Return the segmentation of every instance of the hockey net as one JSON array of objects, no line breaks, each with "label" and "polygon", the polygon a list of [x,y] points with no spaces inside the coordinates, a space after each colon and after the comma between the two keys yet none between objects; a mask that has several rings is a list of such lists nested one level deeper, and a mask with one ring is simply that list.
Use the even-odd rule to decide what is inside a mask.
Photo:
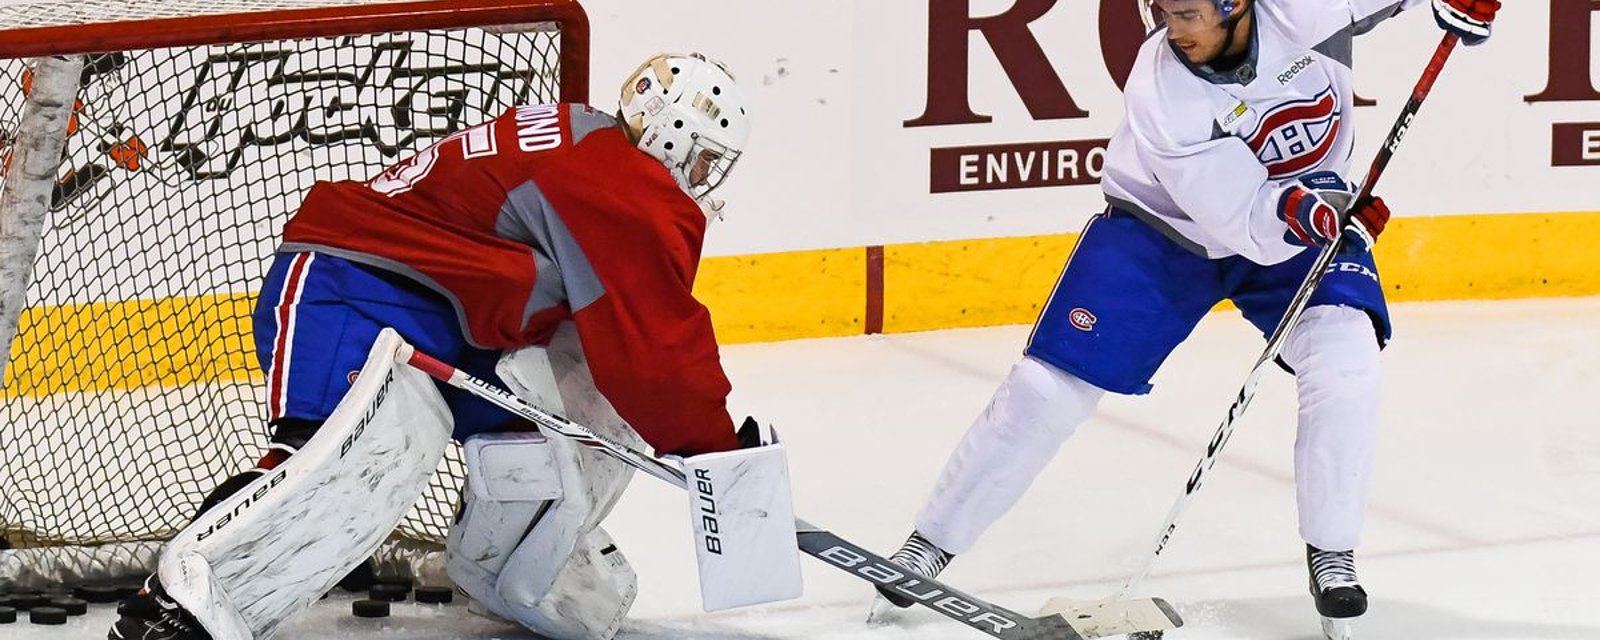
[{"label": "hockey net", "polygon": [[[412,2],[332,0],[78,0],[0,4],[0,106],[0,160],[6,173],[0,197],[0,339],[15,322],[0,404],[0,539],[0,588],[100,580],[148,571],[160,542],[184,526],[210,488],[260,457],[266,440],[264,386],[250,333],[255,294],[285,222],[316,180],[363,179],[443,136],[497,115],[512,104],[587,100],[587,20],[575,0],[460,0]],[[450,451],[427,493],[395,532],[394,550],[437,548],[452,521],[462,477],[459,451]],[[66,81],[65,152],[41,152],[38,140],[59,83]],[[35,241],[13,231],[29,214],[43,219]],[[32,185],[24,166],[45,167]]]}]

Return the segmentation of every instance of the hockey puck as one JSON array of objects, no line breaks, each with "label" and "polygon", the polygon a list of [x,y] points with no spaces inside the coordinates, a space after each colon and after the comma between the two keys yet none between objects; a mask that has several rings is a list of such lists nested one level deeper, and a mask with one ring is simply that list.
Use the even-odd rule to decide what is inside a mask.
[{"label": "hockey puck", "polygon": [[80,616],[87,614],[88,604],[85,600],[69,597],[58,597],[49,599],[46,604],[47,606],[62,609],[70,616]]},{"label": "hockey puck", "polygon": [[442,587],[422,586],[415,589],[414,597],[416,601],[420,603],[439,604],[447,604],[453,602],[453,590],[446,587]]},{"label": "hockey puck", "polygon": [[16,593],[11,595],[8,604],[19,611],[27,611],[44,604],[45,600],[40,594],[28,592],[30,593]]},{"label": "hockey puck", "polygon": [[372,562],[367,559],[353,569],[338,583],[338,587],[352,593],[366,590],[372,587],[375,582]]},{"label": "hockey puck", "polygon": [[389,602],[376,600],[359,600],[352,603],[352,612],[355,617],[366,618],[383,618],[390,616],[390,606]]},{"label": "hockey puck", "polygon": [[17,618],[17,611],[15,608],[8,606],[0,606],[0,624],[7,624],[16,622]]},{"label": "hockey puck", "polygon": [[404,576],[378,576],[375,581],[381,584],[390,584],[404,586],[407,590],[411,590],[415,585],[413,578]]},{"label": "hockey puck", "polygon": [[30,611],[30,623],[38,625],[62,625],[66,623],[68,618],[67,612],[61,608],[45,606],[37,606]]},{"label": "hockey puck", "polygon": [[402,585],[380,583],[372,587],[369,592],[369,597],[373,600],[389,602],[400,602],[406,599],[409,589]]},{"label": "hockey puck", "polygon": [[81,586],[73,591],[74,597],[90,603],[110,603],[122,599],[119,595],[120,591],[117,587],[106,585]]}]

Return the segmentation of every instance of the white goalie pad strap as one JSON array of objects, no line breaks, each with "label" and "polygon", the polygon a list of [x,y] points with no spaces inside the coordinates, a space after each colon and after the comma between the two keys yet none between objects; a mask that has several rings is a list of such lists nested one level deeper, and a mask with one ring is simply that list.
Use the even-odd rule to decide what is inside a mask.
[{"label": "white goalie pad strap", "polygon": [[703,607],[708,612],[797,598],[803,590],[786,455],[782,443],[767,446],[694,456],[685,460],[685,470],[689,480],[690,514],[696,543]]},{"label": "white goalie pad strap", "polygon": [[537,432],[508,432],[476,435],[468,439],[463,447],[469,489],[477,500],[493,502],[533,502],[553,500],[562,497],[562,486],[556,460],[545,436]]},{"label": "white goalie pad strap", "polygon": [[318,599],[377,548],[420,496],[444,454],[452,432],[452,416],[430,377],[395,361],[395,351],[405,343],[394,331],[385,329],[378,337],[354,385],[315,435],[296,454],[196,519],[170,542],[160,557],[158,575],[167,593],[195,617],[214,640],[270,639],[288,618]]}]

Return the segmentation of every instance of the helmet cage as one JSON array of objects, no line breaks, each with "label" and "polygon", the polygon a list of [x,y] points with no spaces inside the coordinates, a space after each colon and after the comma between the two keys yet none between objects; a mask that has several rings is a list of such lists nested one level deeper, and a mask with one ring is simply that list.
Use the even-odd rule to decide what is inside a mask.
[{"label": "helmet cage", "polygon": [[[742,152],[727,146],[706,136],[691,133],[691,143],[682,161],[668,163],[675,177],[689,194],[696,200],[703,200],[723,184],[740,157]],[[696,176],[696,164],[705,161],[704,175]]]}]

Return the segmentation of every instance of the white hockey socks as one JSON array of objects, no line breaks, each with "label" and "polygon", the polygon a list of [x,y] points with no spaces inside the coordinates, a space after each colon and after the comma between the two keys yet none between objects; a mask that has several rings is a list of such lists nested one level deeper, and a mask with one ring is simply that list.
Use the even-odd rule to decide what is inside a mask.
[{"label": "white hockey socks", "polygon": [[944,550],[957,555],[968,551],[982,533],[1015,504],[1080,423],[1087,419],[1105,392],[1069,374],[1028,356],[1014,366],[995,392],[987,408],[977,417],[948,461],[931,495],[914,522],[917,531]]},{"label": "white hockey socks", "polygon": [[1370,317],[1362,310],[1341,306],[1318,306],[1307,309],[1286,343],[1282,358],[1295,371],[1299,396],[1298,434],[1295,446],[1295,470],[1301,534],[1306,542],[1320,549],[1342,551],[1355,549],[1359,543],[1372,477],[1381,384],[1379,349]]},{"label": "white hockey socks", "polygon": [[270,638],[290,616],[315,602],[357,565],[369,557],[421,495],[441,459],[451,436],[452,419],[430,377],[395,361],[395,352],[404,342],[393,330],[381,332],[356,382],[324,424],[300,451],[198,517],[168,544],[160,557],[158,574],[165,592],[194,616],[214,640],[258,640]]}]

